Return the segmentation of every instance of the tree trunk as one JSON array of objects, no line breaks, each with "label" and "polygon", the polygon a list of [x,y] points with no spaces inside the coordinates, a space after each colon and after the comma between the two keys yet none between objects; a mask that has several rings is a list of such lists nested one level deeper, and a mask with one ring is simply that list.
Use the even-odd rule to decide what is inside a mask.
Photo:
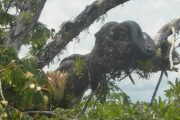
[{"label": "tree trunk", "polygon": [[34,26],[37,22],[41,13],[42,10],[46,2],[46,0],[35,0],[37,1],[31,0],[25,0],[22,6],[21,7],[21,11],[19,15],[18,15],[16,20],[13,26],[6,36],[5,41],[4,43],[6,47],[11,47],[18,53],[20,49],[22,44],[23,44],[23,40],[25,40],[27,36],[32,30]]}]

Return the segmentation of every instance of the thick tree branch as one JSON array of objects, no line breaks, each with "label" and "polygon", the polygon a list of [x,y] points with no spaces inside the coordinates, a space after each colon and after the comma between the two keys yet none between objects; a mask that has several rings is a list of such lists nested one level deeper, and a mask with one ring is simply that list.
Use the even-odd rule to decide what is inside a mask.
[{"label": "thick tree branch", "polygon": [[39,63],[39,67],[42,68],[50,62],[58,53],[62,52],[62,51],[65,47],[74,37],[78,36],[80,32],[87,28],[98,18],[109,10],[115,7],[128,1],[130,0],[96,0],[96,1],[91,4],[92,5],[87,6],[83,12],[76,17],[73,21],[69,21],[63,24],[60,31],[56,34],[54,40],[45,46],[44,49],[39,52],[37,56],[38,58]]},{"label": "thick tree branch", "polygon": [[40,15],[46,1],[47,0],[25,0],[22,6],[22,9],[20,13],[17,17],[15,24],[11,30],[10,30],[8,35],[6,37],[5,43],[4,43],[6,47],[10,47],[14,48],[16,52],[19,52],[23,40],[33,28],[35,24],[39,18]]},{"label": "thick tree branch", "polygon": [[177,34],[180,30],[180,18],[176,18],[178,19],[175,19],[163,26],[154,37],[153,40],[154,40],[157,47],[158,47],[167,40],[169,36],[173,34],[172,28],[173,30],[174,28],[176,33],[177,31]]},{"label": "thick tree branch", "polygon": [[[163,57],[168,57],[169,59],[170,66],[169,67],[170,70],[175,70],[176,72],[176,68],[173,67],[173,63],[175,65],[179,64],[180,60],[180,56],[179,55],[177,51],[176,53],[176,48],[180,47],[179,46],[175,46],[174,44],[176,40],[176,34],[179,33],[180,29],[180,18],[176,18],[178,19],[175,19],[171,21],[162,27],[154,37],[153,39],[157,47],[158,48],[162,48],[165,44],[166,48],[167,49],[168,49],[167,45],[167,44],[169,44],[168,47],[169,45],[171,50],[165,50],[166,51],[167,51],[167,54],[163,54],[166,55]],[[173,38],[170,43],[167,42],[169,36],[170,36],[173,35]]]}]

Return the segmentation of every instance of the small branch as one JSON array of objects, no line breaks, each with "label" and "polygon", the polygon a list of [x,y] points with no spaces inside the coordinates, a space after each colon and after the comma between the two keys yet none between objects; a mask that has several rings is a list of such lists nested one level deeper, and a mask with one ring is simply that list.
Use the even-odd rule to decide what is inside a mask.
[{"label": "small branch", "polygon": [[146,120],[149,120],[150,110],[151,106],[152,108],[153,102],[154,100],[158,89],[162,79],[163,75],[163,70],[162,70],[157,84],[155,90],[151,99],[151,101],[149,105],[150,106],[147,111],[146,118]]},{"label": "small branch", "polygon": [[2,87],[2,83],[0,79],[0,94],[2,99],[5,100],[5,96],[4,98]]},{"label": "small branch", "polygon": [[162,70],[157,84],[155,90],[151,99],[150,106],[152,106],[154,100],[158,90],[160,84],[163,76],[163,70]]},{"label": "small branch", "polygon": [[118,81],[121,81],[125,79],[125,78],[129,76],[127,73],[126,75],[119,79]]},{"label": "small branch", "polygon": [[16,6],[21,10],[22,10],[22,6],[18,0],[14,0]]},{"label": "small branch", "polygon": [[9,1],[9,3],[5,11],[5,13],[7,13],[11,5],[12,1],[13,0]]},{"label": "small branch", "polygon": [[12,29],[10,27],[6,27],[4,28],[0,28],[2,30]]},{"label": "small branch", "polygon": [[132,69],[131,71],[127,72],[126,75],[119,79],[117,80],[120,81],[121,81],[130,75],[133,71]]},{"label": "small branch", "polygon": [[39,114],[50,115],[54,115],[56,114],[52,111],[25,111],[25,113],[30,114]]},{"label": "small branch", "polygon": [[[6,106],[11,109],[12,109],[21,113],[24,113],[18,109],[15,108],[9,105]],[[29,120],[34,120],[31,116],[26,113],[23,114],[25,114],[25,118]],[[9,110],[9,115],[11,113]]]},{"label": "small branch", "polygon": [[135,83],[130,73],[129,75],[128,75],[130,80],[133,84],[134,86],[135,84]]}]

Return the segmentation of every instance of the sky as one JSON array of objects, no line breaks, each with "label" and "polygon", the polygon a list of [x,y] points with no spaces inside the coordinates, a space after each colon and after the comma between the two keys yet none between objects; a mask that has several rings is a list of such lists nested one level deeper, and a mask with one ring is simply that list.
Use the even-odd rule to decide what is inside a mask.
[{"label": "sky", "polygon": [[[76,39],[67,46],[67,49],[62,56],[60,56],[61,59],[69,55],[77,53],[80,54],[84,54],[89,53],[92,49],[94,45],[95,39],[94,34],[100,29],[102,25],[109,21],[124,22],[122,21],[131,20],[136,21],[141,27],[144,32],[146,32],[153,37],[162,26],[173,19],[180,17],[179,13],[180,9],[179,4],[180,6],[180,0],[130,0],[130,1],[111,10],[104,16],[106,20],[97,21],[89,27],[89,29],[82,32],[79,36],[80,41]],[[59,30],[62,23],[69,20],[73,20],[82,10],[84,10],[87,5],[91,4],[95,0],[48,0],[43,10],[39,20],[40,21],[47,25],[48,28],[53,28],[57,31]],[[124,81],[117,83],[120,87],[122,89],[129,95],[132,101],[145,101],[149,102],[153,93],[155,87],[158,80],[159,73],[155,73],[157,74],[153,74],[151,78],[147,80],[139,79],[139,76],[133,75],[136,84],[133,86],[129,79],[125,79]],[[161,96],[164,97],[164,93],[163,91],[169,87],[167,83],[168,80],[174,81],[176,77],[180,77],[180,73],[169,73],[169,78],[164,77],[160,86],[157,96]],[[45,71],[49,70],[53,70],[57,68],[60,62],[56,57],[55,64],[44,68]],[[22,48],[21,56],[23,56],[28,49],[26,46]]]}]

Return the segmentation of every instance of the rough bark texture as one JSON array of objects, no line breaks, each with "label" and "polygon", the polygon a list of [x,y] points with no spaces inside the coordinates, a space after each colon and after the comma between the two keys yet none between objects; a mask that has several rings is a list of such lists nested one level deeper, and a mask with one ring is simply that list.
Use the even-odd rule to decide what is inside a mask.
[{"label": "rough bark texture", "polygon": [[178,19],[175,19],[163,26],[154,37],[153,39],[155,42],[156,46],[158,46],[158,47],[167,40],[167,39],[171,34],[172,36],[173,30],[172,32],[173,28],[177,34],[178,33],[180,29],[180,18],[176,18]]},{"label": "rough bark texture", "polygon": [[14,48],[14,50],[18,53],[21,47],[22,43],[22,42],[33,28],[39,18],[40,15],[43,8],[45,4],[46,0],[35,0],[37,1],[31,0],[25,0],[22,6],[21,7],[21,11],[19,15],[18,15],[15,23],[12,29],[11,29],[6,37],[5,43],[4,43],[6,47],[10,47]]},{"label": "rough bark texture", "polygon": [[130,0],[96,0],[96,1],[91,4],[92,5],[87,6],[83,12],[76,17],[73,21],[69,21],[63,24],[60,31],[56,34],[54,40],[45,46],[43,50],[40,51],[37,55],[39,63],[39,67],[42,68],[46,65],[51,61],[52,61],[54,57],[64,49],[66,45],[82,31],[87,28],[98,18],[109,10],[115,7],[128,1]]},{"label": "rough bark texture", "polygon": [[[176,18],[178,19],[175,19],[164,25],[153,38],[154,41],[157,47],[157,48],[161,48],[163,53],[164,50],[164,53],[162,57],[163,58],[167,58],[167,54],[170,54],[168,55],[172,57],[169,58],[173,60],[171,61],[175,63],[173,64],[179,64],[180,62],[180,58],[179,54],[176,50],[177,47],[180,47],[180,42],[178,46],[174,46],[174,42],[175,42],[177,41],[173,38],[174,40],[171,42],[172,46],[173,49],[169,50],[167,50],[168,43],[167,41],[169,36],[173,35],[173,37],[176,37],[176,34],[179,34],[180,28],[180,18]],[[169,52],[171,53],[168,53]]]}]

